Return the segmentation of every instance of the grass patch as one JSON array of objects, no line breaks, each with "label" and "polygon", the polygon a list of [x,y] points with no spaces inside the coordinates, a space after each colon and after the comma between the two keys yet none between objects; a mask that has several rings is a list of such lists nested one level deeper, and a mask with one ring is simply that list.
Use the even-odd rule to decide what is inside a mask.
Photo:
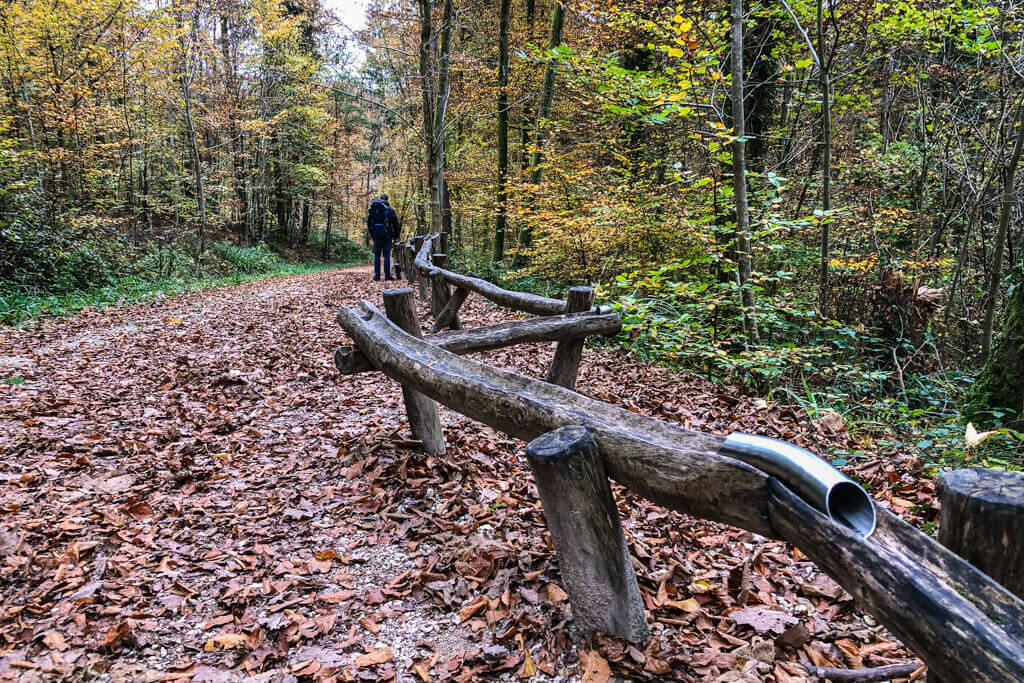
[{"label": "grass patch", "polygon": [[12,386],[21,385],[25,383],[24,377],[15,375],[16,376],[10,376],[0,380],[0,384]]},{"label": "grass patch", "polygon": [[[121,278],[109,285],[57,294],[39,293],[21,290],[0,288],[0,325],[22,326],[40,317],[68,315],[89,308],[116,306],[170,297],[184,293],[286,275],[305,274],[346,267],[354,264],[334,264],[316,263],[291,264],[280,261],[264,261],[255,268],[250,255],[243,260],[245,267],[231,269],[230,274],[218,276],[193,276],[186,273],[160,277],[132,276]],[[227,247],[237,252],[256,251]]]}]

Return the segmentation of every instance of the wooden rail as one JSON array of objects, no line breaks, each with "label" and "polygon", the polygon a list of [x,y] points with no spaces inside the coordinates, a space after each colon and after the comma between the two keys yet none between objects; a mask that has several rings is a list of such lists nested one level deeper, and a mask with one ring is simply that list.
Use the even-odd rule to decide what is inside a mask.
[{"label": "wooden rail", "polygon": [[[636,600],[623,598],[617,602],[610,585],[628,591],[630,566],[615,559],[596,564],[571,541],[582,532],[568,523],[550,491],[579,489],[578,501],[604,499],[598,482],[605,473],[631,491],[672,509],[791,542],[822,568],[926,662],[931,674],[947,681],[1024,681],[1024,602],[967,561],[882,508],[877,509],[877,530],[867,538],[821,513],[775,477],[720,452],[725,438],[685,429],[584,396],[566,388],[452,354],[445,341],[474,331],[453,332],[417,339],[365,300],[357,308],[341,308],[337,319],[359,350],[347,352],[354,366],[367,364],[399,382],[407,393],[432,399],[519,439],[530,440],[563,428],[573,429],[572,436],[552,440],[567,443],[566,457],[593,464],[554,469],[557,459],[549,444],[530,444],[531,468],[551,480],[544,484],[538,479],[547,515],[560,515],[552,531],[559,557],[573,585],[596,580],[599,589],[569,590],[575,613],[599,619],[603,608],[592,601],[599,594],[617,613],[586,624],[595,629],[621,629],[615,634],[636,640],[646,631],[635,622]],[[616,526],[599,528],[606,504],[585,515],[591,536],[614,557]],[[431,242],[428,237],[413,260],[421,274],[428,268],[437,287],[436,267],[426,258]],[[465,289],[494,295],[491,301],[525,302],[488,283],[488,288]],[[571,320],[599,319],[599,314],[576,314],[562,317]],[[595,448],[601,465],[585,455]],[[512,343],[517,334],[505,332],[504,341]],[[531,321],[505,324],[508,331]]]}]

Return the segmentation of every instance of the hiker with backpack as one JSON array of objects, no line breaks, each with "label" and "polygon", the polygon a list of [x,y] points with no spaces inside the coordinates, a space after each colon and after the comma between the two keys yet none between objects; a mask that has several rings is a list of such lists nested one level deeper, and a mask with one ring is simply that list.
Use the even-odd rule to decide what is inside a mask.
[{"label": "hiker with backpack", "polygon": [[383,255],[385,280],[392,280],[391,271],[391,253],[393,241],[399,236],[400,227],[396,212],[389,204],[387,194],[381,194],[369,207],[367,219],[367,227],[373,243],[374,267],[374,280],[381,280],[381,259]]}]

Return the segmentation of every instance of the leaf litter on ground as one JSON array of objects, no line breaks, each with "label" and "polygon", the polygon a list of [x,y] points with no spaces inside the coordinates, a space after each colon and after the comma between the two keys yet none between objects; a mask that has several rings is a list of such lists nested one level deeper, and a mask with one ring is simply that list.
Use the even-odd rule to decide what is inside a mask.
[{"label": "leaf litter on ground", "polygon": [[[352,269],[281,278],[45,321],[34,330],[4,330],[0,338],[0,371],[13,358],[25,383],[0,387],[0,679],[220,680],[241,675],[263,680],[400,680],[404,681],[673,679],[809,681],[807,666],[868,667],[906,661],[913,656],[796,549],[741,530],[672,513],[614,487],[652,631],[651,642],[639,646],[601,635],[586,643],[574,641],[571,612],[520,442],[442,408],[449,454],[442,458],[421,455],[407,428],[398,385],[376,372],[344,378],[332,367],[332,351],[347,340],[333,319],[338,306],[379,299],[382,285]],[[682,426],[722,434],[738,430],[787,439],[818,450],[866,451],[835,419],[817,423],[795,409],[634,360],[620,351],[586,348],[578,391]],[[845,466],[884,504],[917,525],[934,520],[933,489],[917,459],[876,451]],[[485,362],[542,378],[553,349],[538,344],[477,354]],[[508,319],[499,308],[473,297],[464,308],[463,322],[471,327]]]}]

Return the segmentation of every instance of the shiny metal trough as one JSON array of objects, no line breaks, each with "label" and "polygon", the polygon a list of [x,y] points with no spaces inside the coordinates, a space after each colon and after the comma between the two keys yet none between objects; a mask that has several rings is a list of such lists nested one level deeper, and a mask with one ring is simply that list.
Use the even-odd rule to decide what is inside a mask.
[{"label": "shiny metal trough", "polygon": [[874,531],[876,523],[876,513],[873,501],[862,487],[847,477],[822,458],[804,449],[787,442],[766,437],[733,432],[719,448],[719,453],[747,463],[779,479],[811,504],[834,520],[846,526],[866,538]]}]

